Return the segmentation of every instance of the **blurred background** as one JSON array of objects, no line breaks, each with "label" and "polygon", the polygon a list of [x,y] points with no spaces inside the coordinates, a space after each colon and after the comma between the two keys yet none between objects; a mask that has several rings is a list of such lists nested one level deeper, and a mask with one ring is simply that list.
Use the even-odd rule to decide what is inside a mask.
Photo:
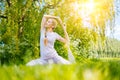
[{"label": "blurred background", "polygon": [[[67,31],[71,40],[71,42],[70,46],[74,56],[75,56],[76,60],[78,63],[90,58],[95,58],[99,59],[104,58],[119,58],[120,56],[120,22],[119,24],[120,18],[120,0],[67,0],[0,0],[0,64],[24,64],[30,60],[35,59],[40,57],[40,26],[41,20],[44,14],[59,16],[67,26]],[[63,43],[57,42],[56,41],[55,47],[58,52],[58,54],[62,56],[67,59],[67,50]],[[63,31],[60,25],[58,25],[58,27],[54,30],[57,32],[61,35],[64,36]]]},{"label": "blurred background", "polygon": [[[120,0],[0,0],[0,79],[3,80],[120,80],[120,68],[119,70],[120,64]],[[24,65],[29,61],[35,59],[40,58],[40,26],[42,18],[44,14],[52,15],[60,17],[64,23],[66,23],[67,27],[67,31],[69,35],[70,39],[70,47],[76,61],[76,64],[66,65],[55,64],[49,65],[39,65],[32,67],[28,67]],[[68,60],[67,48],[63,43],[56,41],[55,46],[56,51],[57,50],[58,54]],[[64,37],[64,33],[62,28],[59,24],[55,30],[59,34]]]}]

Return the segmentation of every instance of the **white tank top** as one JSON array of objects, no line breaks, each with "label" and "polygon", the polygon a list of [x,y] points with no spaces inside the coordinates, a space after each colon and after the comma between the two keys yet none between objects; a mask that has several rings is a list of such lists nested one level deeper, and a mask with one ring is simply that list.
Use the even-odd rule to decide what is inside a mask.
[{"label": "white tank top", "polygon": [[44,41],[45,37],[44,31],[41,32],[40,43],[40,48],[41,58],[46,59],[48,59],[58,55],[54,47],[54,45],[55,41],[60,39],[61,38],[62,38],[60,35],[55,32],[48,32],[46,33],[48,42],[47,45],[44,45]]}]

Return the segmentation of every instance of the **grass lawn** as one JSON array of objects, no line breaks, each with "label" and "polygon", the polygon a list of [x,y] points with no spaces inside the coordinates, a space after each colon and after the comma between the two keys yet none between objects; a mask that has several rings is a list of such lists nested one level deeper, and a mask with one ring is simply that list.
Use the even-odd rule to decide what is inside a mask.
[{"label": "grass lawn", "polygon": [[105,61],[107,62],[99,61],[95,60],[94,62],[93,60],[85,63],[78,63],[70,65],[54,64],[44,65],[28,66],[23,65],[19,65],[5,66],[7,65],[0,66],[0,80],[120,80],[120,61],[116,60],[118,61]]}]

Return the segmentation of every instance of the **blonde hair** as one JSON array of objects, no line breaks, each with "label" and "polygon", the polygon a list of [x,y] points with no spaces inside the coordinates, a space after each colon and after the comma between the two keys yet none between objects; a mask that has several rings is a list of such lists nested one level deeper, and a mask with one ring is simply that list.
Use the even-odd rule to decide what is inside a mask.
[{"label": "blonde hair", "polygon": [[[57,28],[56,27],[57,25],[57,21],[54,19],[52,19],[52,25],[55,27],[51,29]],[[46,36],[46,31],[45,29],[45,34],[44,45],[46,46],[48,42],[47,35]]]},{"label": "blonde hair", "polygon": [[55,28],[56,28],[57,24],[57,21],[54,19],[52,19],[52,23]]}]

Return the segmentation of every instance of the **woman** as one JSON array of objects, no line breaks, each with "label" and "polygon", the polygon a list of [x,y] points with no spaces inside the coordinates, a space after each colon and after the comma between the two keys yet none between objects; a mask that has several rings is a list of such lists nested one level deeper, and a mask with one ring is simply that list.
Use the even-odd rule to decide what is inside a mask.
[{"label": "woman", "polygon": [[[62,20],[58,17],[49,15],[44,15],[42,19],[41,26],[41,31],[40,44],[40,48],[41,58],[39,59],[33,60],[27,63],[27,65],[31,65],[42,64],[47,64],[51,62],[54,63],[52,62],[56,63],[69,64],[70,64],[70,62],[66,60],[57,54],[57,53],[54,47],[54,43],[57,39],[58,40],[64,43],[68,43],[69,42],[69,38],[67,33],[66,30],[66,26],[62,24]],[[65,37],[66,38],[61,37],[60,35],[55,32],[52,31],[56,28],[57,22],[58,21],[60,23],[64,31]]]}]

